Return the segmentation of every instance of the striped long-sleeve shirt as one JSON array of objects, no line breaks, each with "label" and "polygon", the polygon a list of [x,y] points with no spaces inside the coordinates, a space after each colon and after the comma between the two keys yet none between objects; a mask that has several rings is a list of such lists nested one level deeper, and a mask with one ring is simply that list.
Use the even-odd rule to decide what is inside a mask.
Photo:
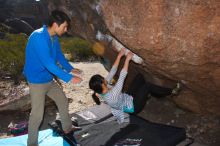
[{"label": "striped long-sleeve shirt", "polygon": [[[123,87],[124,81],[127,75],[127,71],[126,71],[122,69],[120,73],[120,74],[119,78],[117,82],[107,93],[103,95],[103,98],[108,105],[111,106],[111,110],[113,115],[117,118],[118,122],[121,123],[125,122],[125,111],[128,110],[132,111],[134,107],[133,106],[133,97],[125,93],[122,93],[122,89]],[[106,78],[107,82],[110,83],[115,74],[117,70],[117,68],[113,66],[110,71],[107,77]]]}]

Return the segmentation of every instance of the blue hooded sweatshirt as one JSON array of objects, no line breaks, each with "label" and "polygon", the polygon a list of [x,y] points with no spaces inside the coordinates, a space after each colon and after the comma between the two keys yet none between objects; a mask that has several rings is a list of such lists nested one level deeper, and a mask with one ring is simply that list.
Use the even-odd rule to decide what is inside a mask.
[{"label": "blue hooded sweatshirt", "polygon": [[46,26],[44,25],[43,27],[39,29],[34,31],[30,36],[26,47],[26,57],[25,61],[24,70],[23,72],[28,82],[36,84],[47,83],[53,80],[54,76],[56,76],[66,82],[68,82],[72,79],[73,75],[69,74],[69,73],[73,68],[68,62],[65,58],[61,50],[58,38],[56,35],[52,37],[50,37],[49,33]]}]

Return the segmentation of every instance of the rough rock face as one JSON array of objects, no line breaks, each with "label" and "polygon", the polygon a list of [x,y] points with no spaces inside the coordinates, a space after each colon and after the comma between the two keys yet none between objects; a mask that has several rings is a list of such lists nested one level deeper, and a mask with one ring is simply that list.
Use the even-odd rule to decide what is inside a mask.
[{"label": "rough rock face", "polygon": [[168,78],[174,80],[181,80],[186,87],[188,89],[175,100],[180,105],[197,112],[211,112],[220,114],[220,40],[220,9],[219,11],[220,4],[218,0],[209,0],[205,1],[199,0],[186,0],[182,1],[170,0],[149,0],[131,1],[103,0],[101,3],[102,10],[105,22],[110,30],[118,39],[144,58],[146,67],[143,69],[162,79]]},{"label": "rough rock face", "polygon": [[[55,2],[50,1],[49,5],[50,10],[57,8],[64,10],[72,17],[73,23],[73,32],[78,34],[85,38],[93,41],[98,29],[104,33],[108,31],[127,47],[145,60],[143,65],[132,64],[131,70],[132,74],[139,71],[145,74],[146,79],[158,84],[170,86],[179,81],[183,82],[184,88],[179,96],[172,99],[180,106],[199,113],[212,113],[220,115],[220,29],[220,2],[217,0],[157,0],[132,0],[128,1],[124,0],[100,0],[98,8],[95,1],[74,0],[58,1]],[[106,49],[103,56],[110,59],[112,61],[115,54],[111,49]],[[97,9],[100,12],[98,17]]]}]

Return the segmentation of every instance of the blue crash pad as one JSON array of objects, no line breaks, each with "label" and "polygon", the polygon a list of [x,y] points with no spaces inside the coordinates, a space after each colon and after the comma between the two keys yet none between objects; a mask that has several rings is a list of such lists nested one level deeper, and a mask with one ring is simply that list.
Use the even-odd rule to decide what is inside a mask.
[{"label": "blue crash pad", "polygon": [[[38,140],[39,142],[39,146],[70,146],[62,137],[55,135],[51,129],[46,129],[48,130],[44,130],[39,132],[39,136]],[[0,146],[27,146],[27,136],[28,138],[27,134],[25,135],[14,137],[7,138],[1,139],[0,140]]]}]

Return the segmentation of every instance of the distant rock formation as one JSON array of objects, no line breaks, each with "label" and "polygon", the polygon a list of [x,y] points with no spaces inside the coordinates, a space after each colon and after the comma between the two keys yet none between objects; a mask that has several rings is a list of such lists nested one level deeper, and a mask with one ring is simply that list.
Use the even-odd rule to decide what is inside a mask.
[{"label": "distant rock formation", "polygon": [[7,25],[13,29],[15,33],[24,33],[28,35],[35,29],[40,27],[47,21],[48,17],[48,10],[46,0],[38,1],[32,0],[34,1],[26,0],[0,0],[0,23]]},{"label": "distant rock formation", "polygon": [[21,33],[21,32],[29,35],[30,34],[34,31],[33,27],[29,24],[26,22],[22,20],[17,18],[12,18],[14,19],[7,19],[4,21],[4,25],[5,23],[6,25],[12,27],[10,28],[14,28],[16,33]]}]

